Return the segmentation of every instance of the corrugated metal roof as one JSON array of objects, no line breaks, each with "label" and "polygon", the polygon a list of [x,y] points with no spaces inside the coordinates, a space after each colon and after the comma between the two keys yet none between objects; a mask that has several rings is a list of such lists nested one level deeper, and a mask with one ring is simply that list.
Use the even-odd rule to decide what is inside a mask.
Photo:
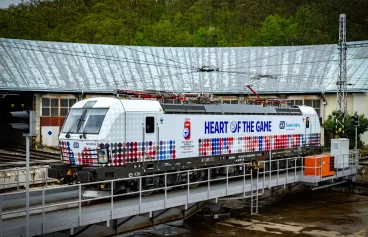
[{"label": "corrugated metal roof", "polygon": [[[172,91],[198,91],[222,93],[244,93],[244,84],[251,83],[256,91],[260,93],[278,93],[335,91],[338,78],[338,46],[333,44],[323,45],[272,47],[243,47],[209,48],[151,47],[86,44],[34,41],[0,38],[0,90],[64,91],[111,92],[116,89],[128,89],[141,90],[148,89]],[[350,43],[355,44],[367,43],[361,47],[349,48],[347,52],[347,76],[350,90],[368,90],[368,41]],[[200,71],[203,66],[211,66],[215,71],[204,70]]]}]

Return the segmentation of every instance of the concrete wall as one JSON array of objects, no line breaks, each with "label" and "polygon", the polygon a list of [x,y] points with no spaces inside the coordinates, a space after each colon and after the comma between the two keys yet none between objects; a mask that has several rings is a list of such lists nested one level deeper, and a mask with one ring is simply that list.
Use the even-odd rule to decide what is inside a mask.
[{"label": "concrete wall", "polygon": [[[332,94],[326,94],[325,97],[327,103],[325,107],[325,119],[327,119],[327,116],[331,114],[332,114],[333,111],[336,110],[336,94],[334,93]],[[354,109],[353,106],[353,100],[355,99],[353,96],[353,94],[348,94],[348,102],[347,106],[348,108],[348,112],[350,115],[352,114]],[[359,95],[358,93],[357,95]]]}]

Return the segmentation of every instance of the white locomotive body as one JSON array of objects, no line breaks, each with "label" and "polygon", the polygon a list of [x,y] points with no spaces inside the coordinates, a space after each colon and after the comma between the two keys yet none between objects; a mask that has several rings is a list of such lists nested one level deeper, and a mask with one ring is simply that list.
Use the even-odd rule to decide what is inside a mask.
[{"label": "white locomotive body", "polygon": [[62,154],[62,164],[51,167],[50,173],[53,178],[61,178],[69,167],[73,167],[78,174],[78,181],[85,182],[143,175],[149,173],[165,172],[234,163],[247,163],[252,160],[261,160],[267,158],[271,149],[275,158],[306,154],[315,148],[320,148],[320,126],[318,116],[312,107],[301,106],[292,108],[284,107],[265,107],[258,105],[208,104],[186,104],[182,105],[168,104],[161,104],[157,101],[151,100],[127,100],[115,98],[93,98],[80,101],[71,108],[59,137]]}]

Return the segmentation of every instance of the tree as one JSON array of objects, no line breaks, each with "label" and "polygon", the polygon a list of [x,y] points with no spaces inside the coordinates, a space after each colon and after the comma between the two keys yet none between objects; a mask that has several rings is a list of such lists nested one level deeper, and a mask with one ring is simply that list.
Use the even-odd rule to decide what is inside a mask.
[{"label": "tree", "polygon": [[[329,135],[329,139],[335,137],[336,133],[336,111],[334,111],[329,115],[327,119],[324,123],[324,127],[326,135]],[[355,140],[355,128],[352,122],[352,120],[351,116],[347,116],[345,120],[344,126],[345,130],[345,134],[349,140],[350,148],[354,148]],[[359,115],[359,124],[357,132],[358,132],[358,148],[362,148],[365,142],[361,141],[361,134],[362,134],[368,131],[368,118],[366,118],[364,114],[360,114],[362,115]],[[330,145],[330,139],[324,143]],[[355,112],[354,115],[357,115],[357,112]]]},{"label": "tree", "polygon": [[340,13],[346,13],[347,19],[347,41],[353,41],[364,40],[368,38],[367,24],[368,20],[365,9],[368,9],[368,0],[304,0],[292,1],[282,0],[274,1],[244,0],[49,0],[45,1],[31,0],[24,3],[4,9],[0,9],[0,38],[11,38],[65,42],[127,45],[172,46],[191,47],[195,46],[210,47],[266,46],[326,44],[336,43],[338,39],[338,19]]},{"label": "tree", "polygon": [[284,18],[277,14],[266,17],[268,18],[263,22],[257,37],[254,44],[256,45],[273,46],[277,46],[288,45],[293,44],[293,42],[296,37],[296,31],[297,27],[295,23],[293,18]]}]

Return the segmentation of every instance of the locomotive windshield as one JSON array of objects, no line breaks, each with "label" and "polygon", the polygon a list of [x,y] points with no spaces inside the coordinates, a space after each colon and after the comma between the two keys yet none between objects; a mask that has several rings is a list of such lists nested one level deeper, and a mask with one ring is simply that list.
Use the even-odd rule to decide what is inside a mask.
[{"label": "locomotive windshield", "polygon": [[100,130],[103,121],[108,110],[104,108],[87,108],[89,109],[81,108],[75,108],[71,109],[65,122],[62,131],[63,133],[72,134],[78,133],[89,134],[98,134]]}]

